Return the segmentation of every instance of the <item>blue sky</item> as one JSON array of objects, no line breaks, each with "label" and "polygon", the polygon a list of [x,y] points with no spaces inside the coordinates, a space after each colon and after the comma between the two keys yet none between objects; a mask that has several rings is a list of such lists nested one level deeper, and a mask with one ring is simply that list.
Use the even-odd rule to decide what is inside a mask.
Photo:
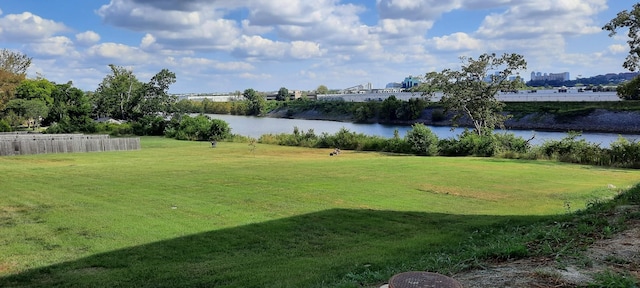
[{"label": "blue sky", "polygon": [[521,73],[527,81],[531,72],[570,72],[572,77],[624,72],[622,64],[628,52],[625,30],[613,38],[600,28],[619,12],[632,7],[631,1],[608,0],[314,0],[48,0],[0,0],[0,47],[21,52],[34,59],[28,77],[39,75],[59,83],[73,82],[75,86],[84,90],[94,90],[110,71],[108,64],[131,68],[141,81],[146,82],[164,67],[177,74],[177,81],[171,88],[171,93],[233,92],[251,88],[261,91],[273,91],[283,87],[293,90],[313,90],[321,84],[336,89],[368,83],[380,89],[390,82],[400,82],[408,75],[417,76],[447,68],[458,69],[460,56],[476,57],[483,53],[520,53],[528,61],[528,70]]}]

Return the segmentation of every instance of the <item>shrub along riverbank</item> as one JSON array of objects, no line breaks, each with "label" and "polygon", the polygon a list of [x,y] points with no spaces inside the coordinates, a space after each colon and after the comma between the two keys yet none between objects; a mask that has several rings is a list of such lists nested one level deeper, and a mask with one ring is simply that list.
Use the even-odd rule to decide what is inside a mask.
[{"label": "shrub along riverbank", "polygon": [[530,257],[542,257],[564,263],[580,258],[584,246],[623,229],[627,220],[640,218],[638,213],[615,213],[615,205],[640,205],[640,187],[625,190],[637,183],[640,171],[619,169],[597,169],[555,162],[465,157],[418,157],[344,151],[337,157],[328,157],[329,149],[314,149],[273,145],[221,142],[213,149],[208,142],[180,141],[157,137],[142,137],[140,151],[0,157],[3,196],[0,203],[0,287],[377,287],[396,273],[414,270],[428,270],[449,275],[495,262]]},{"label": "shrub along riverbank", "polygon": [[531,146],[528,140],[515,136],[511,133],[495,133],[479,135],[471,131],[465,131],[454,138],[440,139],[427,127],[422,124],[414,124],[411,129],[403,137],[397,133],[391,138],[371,136],[342,129],[338,132],[332,135],[325,133],[317,135],[311,130],[304,132],[295,128],[292,134],[268,134],[262,136],[257,140],[261,143],[281,145],[320,148],[334,148],[363,151],[373,151],[431,156],[477,156],[535,160],[555,160],[564,162],[603,166],[627,168],[640,168],[640,143],[621,138],[611,144],[609,148],[604,148],[595,143],[591,143],[579,138],[579,133],[571,132],[564,139],[547,141],[538,146]]}]

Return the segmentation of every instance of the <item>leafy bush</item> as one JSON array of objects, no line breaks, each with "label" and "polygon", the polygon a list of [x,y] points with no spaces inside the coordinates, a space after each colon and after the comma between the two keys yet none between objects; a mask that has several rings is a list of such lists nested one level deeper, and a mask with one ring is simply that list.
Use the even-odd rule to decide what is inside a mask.
[{"label": "leafy bush", "polygon": [[354,132],[351,132],[347,129],[343,127],[335,134],[331,135],[327,133],[323,133],[319,138],[318,143],[318,148],[338,148],[348,150],[357,150],[360,145],[358,140],[366,138],[367,136],[363,134],[358,134]]},{"label": "leafy bush", "polygon": [[620,136],[615,142],[611,143],[608,155],[609,155],[609,160],[607,164],[611,166],[615,166],[629,168],[640,168],[640,143],[634,141],[630,141]]},{"label": "leafy bush", "polygon": [[212,119],[211,122],[209,130],[210,138],[210,140],[215,140],[217,141],[229,138],[231,134],[231,128],[230,128],[228,123],[223,120],[219,119]]},{"label": "leafy bush", "polygon": [[354,119],[357,122],[366,122],[375,117],[377,113],[376,108],[375,102],[368,102],[363,105],[362,105],[355,109],[353,113]]},{"label": "leafy bush", "polygon": [[50,134],[71,133],[78,132],[91,133],[95,133],[97,130],[96,125],[93,120],[87,117],[77,119],[73,120],[67,116],[63,116],[58,123],[52,123],[44,132]]},{"label": "leafy bush", "polygon": [[608,162],[606,155],[606,150],[602,148],[597,144],[587,142],[585,139],[576,139],[582,134],[578,132],[570,132],[567,137],[560,140],[545,141],[538,149],[540,156],[544,158],[556,160],[563,162],[596,165],[602,165]]},{"label": "leafy bush", "polygon": [[492,136],[493,135],[487,134],[481,136],[466,129],[464,132],[457,136],[457,138],[451,138],[440,140],[438,144],[441,155],[446,156],[484,156],[486,157],[493,156],[496,150]]},{"label": "leafy bush", "polygon": [[[358,146],[358,150],[363,151],[385,151],[385,150],[388,146],[389,139],[385,139],[384,137],[376,136],[368,136],[366,137],[360,138]],[[399,152],[397,151],[390,151],[393,152]]]},{"label": "leafy bush", "polygon": [[132,125],[133,134],[143,136],[159,136],[164,135],[164,131],[167,125],[167,121],[162,117],[158,116],[147,115],[130,124]]},{"label": "leafy bush", "polygon": [[6,120],[2,119],[0,121],[0,132],[11,132],[12,130],[11,125]]},{"label": "leafy bush", "polygon": [[216,140],[216,141],[225,139],[231,136],[230,129],[228,125],[225,121],[218,119],[213,120],[204,115],[200,115],[193,117],[186,115],[180,115],[175,117],[171,121],[165,132],[166,137],[174,138],[180,140],[205,141]]},{"label": "leafy bush", "polygon": [[229,113],[233,115],[247,115],[248,111],[248,101],[244,100],[245,101],[232,101],[229,109]]},{"label": "leafy bush", "polygon": [[70,133],[74,131],[69,130],[69,127],[58,123],[54,123],[50,125],[49,126],[44,132],[47,134],[59,134]]},{"label": "leafy bush", "polygon": [[309,129],[307,132],[303,133],[295,126],[292,134],[283,133],[279,134],[264,134],[258,140],[259,143],[266,144],[319,148],[338,148],[347,150],[370,151],[380,151],[400,153],[412,153],[412,152],[406,141],[398,136],[396,131],[394,138],[388,139],[378,136],[371,136],[351,132],[344,128],[335,134],[324,133],[320,136],[315,135],[313,129]]},{"label": "leafy bush", "polygon": [[397,114],[398,111],[401,107],[403,102],[395,97],[395,95],[391,95],[383,101],[380,108],[380,112],[379,116],[381,120],[386,121],[393,121],[398,119]]},{"label": "leafy bush", "polygon": [[525,138],[515,136],[513,133],[496,133],[492,135],[495,142],[496,148],[496,154],[501,153],[504,155],[508,154],[514,156],[508,158],[519,158],[518,154],[519,155],[523,155],[529,152],[531,148],[530,142],[524,139]]},{"label": "leafy bush", "polygon": [[405,138],[401,138],[397,129],[395,129],[394,132],[394,136],[390,139],[385,140],[385,145],[381,151],[397,153],[403,153],[407,154],[411,153],[411,145],[407,142]]},{"label": "leafy bush", "polygon": [[313,129],[309,129],[306,133],[301,133],[298,127],[294,127],[293,134],[288,134],[284,133],[280,134],[266,134],[261,136],[258,140],[259,143],[268,144],[273,144],[285,146],[315,147],[317,143],[318,138],[314,133]]},{"label": "leafy bush", "polygon": [[419,98],[412,98],[407,101],[403,101],[399,108],[396,112],[397,119],[408,121],[418,119],[422,114],[424,110],[428,105],[428,103],[426,100]]},{"label": "leafy bush", "polygon": [[465,136],[461,138],[463,144],[470,151],[470,155],[485,157],[490,157],[495,155],[497,151],[497,146],[492,134],[487,134],[479,135],[473,132],[469,132],[462,135]]},{"label": "leafy bush", "polygon": [[411,130],[408,131],[405,137],[406,142],[411,148],[412,152],[418,155],[423,155],[427,156],[436,155],[438,151],[438,137],[426,126],[422,124],[418,123],[413,125]]},{"label": "leafy bush", "polygon": [[480,135],[469,130],[465,130],[464,132],[457,136],[457,138],[452,138],[440,140],[438,144],[439,148],[440,154],[444,156],[478,156],[485,157],[500,156],[508,158],[522,158],[527,156],[531,149],[530,143],[526,140],[511,133],[492,133]]},{"label": "leafy bush", "polygon": [[630,81],[627,82],[622,84],[617,87],[617,94],[621,99],[626,100],[639,100],[640,98],[640,77],[636,77]]}]

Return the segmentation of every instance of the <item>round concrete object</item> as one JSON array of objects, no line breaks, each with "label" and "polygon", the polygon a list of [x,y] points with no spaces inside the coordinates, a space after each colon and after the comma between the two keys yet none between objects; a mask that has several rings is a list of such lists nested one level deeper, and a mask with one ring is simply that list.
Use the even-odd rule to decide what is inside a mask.
[{"label": "round concrete object", "polygon": [[414,271],[410,272],[406,272],[394,275],[389,282],[389,288],[462,288],[462,285],[454,279],[437,273],[418,271]]}]

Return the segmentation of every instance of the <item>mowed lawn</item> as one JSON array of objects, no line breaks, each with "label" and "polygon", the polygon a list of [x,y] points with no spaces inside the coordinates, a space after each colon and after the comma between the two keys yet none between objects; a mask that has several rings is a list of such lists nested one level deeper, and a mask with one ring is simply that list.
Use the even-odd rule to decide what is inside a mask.
[{"label": "mowed lawn", "polygon": [[601,168],[542,161],[527,161],[486,158],[421,157],[347,151],[338,156],[329,157],[330,149],[311,149],[257,144],[255,149],[245,143],[220,143],[213,149],[209,143],[180,141],[149,137],[143,138],[141,151],[0,157],[0,286],[84,286],[107,287],[121,286],[154,287],[348,287],[371,286],[397,272],[434,267],[446,270],[446,253],[455,253],[471,234],[503,225],[522,225],[582,208],[591,201],[610,198],[623,189],[640,182],[640,171]]}]

